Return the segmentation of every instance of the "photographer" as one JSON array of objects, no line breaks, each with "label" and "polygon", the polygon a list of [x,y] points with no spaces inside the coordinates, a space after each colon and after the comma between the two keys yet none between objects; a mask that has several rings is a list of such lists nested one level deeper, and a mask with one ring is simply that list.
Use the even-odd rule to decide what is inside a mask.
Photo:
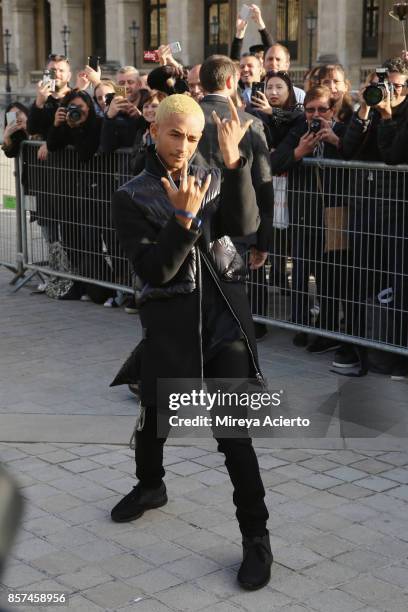
[{"label": "photographer", "polygon": [[275,72],[271,71],[266,74],[264,82],[265,88],[265,93],[258,91],[251,98],[251,105],[246,110],[263,121],[265,127],[265,131],[270,149],[275,149],[291,128],[296,120],[304,114],[302,108],[297,104],[293,85],[287,72]]},{"label": "photographer", "polygon": [[[251,106],[247,107],[247,111],[262,120],[264,127],[269,149],[272,153],[303,114],[302,108],[297,104],[294,89],[288,73],[284,72],[267,72],[265,79],[265,93],[258,91],[251,99]],[[274,226],[270,225],[270,234],[271,238],[269,283],[273,286],[281,287],[281,292],[286,291],[287,287],[286,268],[286,258],[289,254],[289,237],[284,225],[284,212],[282,208],[282,203],[285,199],[287,181],[286,174],[273,177],[274,185],[275,201]],[[268,289],[264,265],[257,272],[257,287],[259,287],[257,299],[258,308],[259,314],[267,314],[268,296]],[[255,326],[258,337],[262,337],[262,330],[265,335],[267,330],[266,324],[258,323]]]},{"label": "photographer", "polygon": [[[372,306],[378,304],[378,295],[387,290],[392,290],[392,304],[383,318],[387,320],[382,340],[393,343],[406,345],[406,338],[401,338],[400,331],[396,332],[401,321],[392,321],[393,317],[398,319],[397,310],[401,308],[401,289],[398,275],[404,260],[401,248],[404,242],[404,203],[406,196],[402,182],[394,173],[364,170],[359,173],[359,181],[351,180],[354,190],[350,212],[350,234],[353,238],[353,262],[354,272],[350,279],[349,295],[353,295],[355,335],[368,336],[378,339],[379,330],[369,331]],[[406,158],[404,154],[403,134],[406,128],[408,108],[406,85],[408,74],[406,65],[399,57],[383,63],[383,67],[370,76],[360,92],[360,108],[353,115],[343,139],[343,151],[345,158],[373,162],[397,163]],[[398,368],[398,361],[392,354],[383,352],[368,367],[382,373],[393,373],[394,368]],[[335,357],[335,364],[344,367],[350,362],[360,362],[360,358],[353,345],[346,345]],[[360,356],[367,354],[360,350]]]},{"label": "photographer", "polygon": [[261,63],[258,57],[250,53],[244,53],[240,59],[240,78],[239,85],[242,91],[242,97],[245,105],[250,105],[252,93],[252,84],[261,81],[263,72]]},{"label": "photographer", "polygon": [[64,55],[52,54],[49,56],[44,75],[44,79],[37,84],[37,95],[35,101],[30,108],[28,120],[28,132],[31,134],[40,134],[45,141],[49,128],[53,125],[55,112],[59,108],[61,101],[70,91],[69,82],[71,78],[71,73],[69,61]]},{"label": "photographer", "polygon": [[142,101],[141,97],[142,83],[139,75],[139,71],[133,66],[124,66],[117,71],[116,78],[117,85],[126,88],[126,98],[130,104],[137,107],[139,111],[141,111]]},{"label": "photographer", "polygon": [[167,97],[165,93],[152,91],[151,95],[146,100],[143,105],[142,114],[138,123],[138,127],[132,149],[130,165],[131,170],[134,175],[138,174],[145,168],[145,160],[147,148],[152,144],[154,144],[150,128],[155,119],[156,110],[162,100]]},{"label": "photographer", "polygon": [[[29,138],[27,129],[28,109],[22,104],[18,102],[13,102],[8,105],[5,110],[5,117],[2,149],[5,155],[10,158],[17,157],[19,153],[21,143]],[[8,117],[10,117],[10,113],[15,115],[15,120],[8,124]]]},{"label": "photographer", "polygon": [[111,80],[107,79],[103,79],[94,87],[93,96],[95,105],[95,109],[98,116],[102,116],[103,117],[108,108],[107,100],[109,100],[108,96],[115,93],[115,83]]},{"label": "photographer", "polygon": [[[303,157],[341,159],[341,137],[345,129],[344,124],[334,122],[335,102],[330,91],[327,87],[315,86],[305,95],[305,114],[297,120],[294,126],[272,154],[272,168],[275,175],[288,171],[288,201],[291,230],[291,242],[293,261],[291,306],[293,322],[306,326],[310,325],[310,314],[308,284],[310,275],[314,274],[317,286],[317,293],[320,303],[320,315],[319,328],[338,332],[340,296],[344,295],[343,288],[345,277],[343,270],[347,262],[347,252],[341,244],[329,244],[327,228],[336,230],[336,219],[343,219],[343,194],[336,191],[330,186],[340,184],[340,177],[336,170],[305,166],[301,164]],[[323,353],[339,346],[339,342],[318,336],[307,349],[313,353]],[[301,332],[294,337],[294,343],[299,346],[304,346],[308,343],[307,333]]]},{"label": "photographer", "polygon": [[56,160],[54,173],[55,191],[59,198],[58,215],[62,244],[66,252],[73,272],[89,278],[96,278],[95,275],[104,265],[101,236],[102,228],[106,222],[101,204],[97,195],[99,173],[97,169],[95,154],[98,150],[102,119],[96,116],[92,99],[86,92],[73,90],[63,99],[55,115],[54,124],[48,132],[47,143],[49,151],[56,152],[71,144],[77,155],[72,155],[69,150]]},{"label": "photographer", "polygon": [[[120,148],[131,147],[135,140],[137,132],[140,127],[140,122],[142,114],[138,107],[127,99],[122,96],[115,94],[109,103],[103,121],[101,135],[101,148],[104,153],[110,153]],[[149,90],[139,90],[139,103],[142,109],[145,101],[150,96]]]}]

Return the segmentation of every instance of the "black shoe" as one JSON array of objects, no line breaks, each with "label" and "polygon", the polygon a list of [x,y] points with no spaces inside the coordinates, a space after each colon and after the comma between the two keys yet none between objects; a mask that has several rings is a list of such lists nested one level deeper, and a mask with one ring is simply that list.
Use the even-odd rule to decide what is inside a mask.
[{"label": "black shoe", "polygon": [[142,516],[145,511],[149,509],[158,508],[165,505],[168,500],[165,485],[163,481],[159,488],[153,489],[143,488],[140,483],[134,487],[132,491],[123,498],[111,511],[111,517],[114,522],[126,522],[135,520]]},{"label": "black shoe", "polygon": [[341,368],[350,368],[355,367],[360,365],[360,360],[358,355],[354,347],[349,345],[342,345],[336,352],[332,364],[334,367]]},{"label": "black shoe", "polygon": [[255,333],[255,337],[258,342],[261,341],[267,337],[268,333],[268,327],[263,323],[256,322],[254,323]]},{"label": "black shoe", "polygon": [[244,536],[242,541],[243,549],[243,560],[239,570],[237,578],[240,585],[247,590],[253,590],[261,588],[270,581],[271,567],[273,560],[270,543],[269,531],[263,536],[258,536],[249,538]]},{"label": "black shoe", "polygon": [[408,380],[408,360],[405,356],[397,359],[395,364],[392,369],[391,375],[391,379],[397,381]]},{"label": "black shoe", "polygon": [[318,337],[307,347],[307,351],[314,354],[322,354],[334,350],[339,349],[341,346],[340,342],[332,339],[322,337]]},{"label": "black shoe", "polygon": [[308,342],[308,334],[305,332],[299,332],[294,336],[293,340],[293,344],[298,347],[303,347],[307,346]]}]

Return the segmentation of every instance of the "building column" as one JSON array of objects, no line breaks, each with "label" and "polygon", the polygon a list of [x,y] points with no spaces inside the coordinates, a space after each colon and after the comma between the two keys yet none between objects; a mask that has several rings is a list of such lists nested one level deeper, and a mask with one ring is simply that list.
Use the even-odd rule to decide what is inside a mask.
[{"label": "building column", "polygon": [[33,42],[35,39],[35,21],[34,16],[35,0],[13,0],[11,4],[10,29],[12,35],[11,44],[11,54],[10,61],[17,64],[18,68],[18,74],[12,77],[12,89],[21,89],[30,83],[30,72],[35,69],[35,52],[33,52]]},{"label": "building column", "polygon": [[176,59],[180,61],[185,65],[194,65],[202,62],[204,58],[204,4],[201,0],[193,2],[190,0],[167,0],[167,43],[180,42],[182,49],[180,54],[176,55]]},{"label": "building column", "polygon": [[359,86],[360,82],[361,47],[362,39],[363,4],[354,0],[339,0],[335,3],[328,3],[324,0],[318,0],[318,10],[317,55],[319,63],[339,62],[344,66],[347,76],[352,82],[354,86]]},{"label": "building column", "polygon": [[[65,24],[70,30],[67,52],[70,62],[73,75],[79,70],[83,68],[86,61],[84,45],[84,0],[50,0],[51,8],[51,23],[52,53],[64,54],[64,48],[61,31]],[[73,76],[73,82],[75,77]]]},{"label": "building column", "polygon": [[113,67],[128,65],[132,65],[133,61],[133,48],[131,34],[129,29],[134,19],[139,28],[137,43],[137,58],[138,68],[140,68],[143,62],[143,4],[142,0],[105,0],[106,12],[106,46],[107,64]]}]

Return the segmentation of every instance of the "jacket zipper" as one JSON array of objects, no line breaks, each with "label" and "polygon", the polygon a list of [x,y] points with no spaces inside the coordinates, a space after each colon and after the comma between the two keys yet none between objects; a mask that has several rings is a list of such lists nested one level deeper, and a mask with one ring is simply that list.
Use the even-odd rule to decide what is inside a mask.
[{"label": "jacket zipper", "polygon": [[[218,279],[213,270],[210,264],[207,259],[206,255],[200,251],[200,255],[201,255],[214,281],[221,293],[224,299],[227,304],[230,311],[234,318],[237,322],[242,333],[244,337],[249,351],[251,356],[255,372],[255,376],[258,382],[260,382],[265,389],[267,386],[263,377],[258,368],[252,349],[251,345],[246,334],[243,329],[241,324],[239,320],[231,306],[220,285]],[[200,274],[201,276],[201,269]]]}]

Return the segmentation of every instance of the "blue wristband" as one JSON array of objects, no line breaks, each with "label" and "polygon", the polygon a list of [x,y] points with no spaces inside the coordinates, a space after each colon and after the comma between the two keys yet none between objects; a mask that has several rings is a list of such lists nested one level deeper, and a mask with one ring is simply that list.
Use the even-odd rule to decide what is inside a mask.
[{"label": "blue wristband", "polygon": [[202,220],[197,217],[192,213],[191,212],[180,209],[175,209],[175,214],[193,220],[198,228],[199,228],[202,222]]}]

